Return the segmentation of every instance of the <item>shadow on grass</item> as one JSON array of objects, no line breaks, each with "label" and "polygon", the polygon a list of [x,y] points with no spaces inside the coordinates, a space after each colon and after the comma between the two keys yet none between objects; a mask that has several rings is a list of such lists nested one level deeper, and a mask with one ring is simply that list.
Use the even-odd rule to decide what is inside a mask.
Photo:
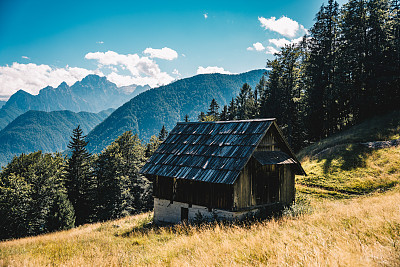
[{"label": "shadow on grass", "polygon": [[284,206],[281,204],[272,205],[261,209],[256,213],[248,215],[247,217],[241,220],[228,221],[226,220],[210,220],[198,221],[194,220],[189,222],[185,222],[176,224],[156,224],[152,222],[132,228],[117,235],[121,237],[128,237],[147,236],[152,234],[159,235],[165,235],[167,240],[169,235],[173,236],[178,235],[184,235],[189,236],[199,231],[206,230],[212,230],[217,227],[222,227],[226,228],[231,227],[239,227],[245,229],[249,229],[256,223],[267,221],[273,219],[278,220],[284,217],[294,217],[311,212],[310,201],[304,197],[296,197],[296,202],[289,206]]},{"label": "shadow on grass", "polygon": [[329,150],[322,158],[320,155],[320,159],[325,159],[323,167],[323,171],[325,175],[331,172],[332,166],[332,161],[338,159],[342,161],[341,165],[338,167],[342,170],[349,171],[358,168],[366,167],[366,163],[365,159],[372,153],[372,149],[366,147],[360,144],[348,144],[344,145],[340,145]]}]

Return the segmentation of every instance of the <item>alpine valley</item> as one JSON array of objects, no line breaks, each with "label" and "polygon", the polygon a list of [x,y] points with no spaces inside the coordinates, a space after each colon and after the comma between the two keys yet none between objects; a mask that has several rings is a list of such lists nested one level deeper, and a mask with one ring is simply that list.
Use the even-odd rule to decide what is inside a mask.
[{"label": "alpine valley", "polygon": [[14,156],[40,150],[44,152],[61,152],[65,150],[73,129],[80,125],[87,138],[89,151],[98,153],[124,132],[130,130],[146,142],[153,135],[158,134],[163,125],[170,131],[178,121],[183,121],[186,113],[192,121],[196,120],[200,112],[207,110],[210,102],[213,98],[221,105],[225,105],[238,94],[243,84],[247,83],[254,88],[266,71],[261,69],[233,75],[223,74],[204,74],[179,80],[167,85],[152,89],[148,86],[132,86],[118,87],[104,77],[90,75],[70,86],[64,82],[55,88],[49,86],[42,89],[38,95],[32,95],[22,90],[15,93],[0,109],[0,165],[4,167]]}]

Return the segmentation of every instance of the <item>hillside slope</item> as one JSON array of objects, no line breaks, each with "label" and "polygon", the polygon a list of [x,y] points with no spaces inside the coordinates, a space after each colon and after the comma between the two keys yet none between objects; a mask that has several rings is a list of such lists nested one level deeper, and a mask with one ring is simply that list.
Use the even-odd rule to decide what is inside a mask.
[{"label": "hillside slope", "polygon": [[89,133],[88,138],[89,143],[88,148],[91,152],[99,152],[125,131],[131,130],[141,138],[147,140],[153,135],[158,133],[163,125],[170,131],[178,121],[183,121],[186,114],[188,114],[191,120],[197,121],[198,116],[202,111],[206,112],[212,99],[215,98],[220,106],[228,104],[231,99],[236,96],[244,83],[248,83],[254,88],[266,70],[255,70],[249,72],[236,75],[216,74],[204,74],[180,80],[165,86],[149,90],[140,94],[119,108],[104,121]]},{"label": "hillside slope", "polygon": [[151,219],[151,213],[128,217],[118,220],[101,223],[89,224],[71,230],[16,240],[0,242],[0,265],[7,266],[220,266],[400,266],[400,249],[398,245],[400,241],[400,213],[398,206],[400,199],[400,190],[397,190],[374,196],[364,197],[343,201],[335,201],[327,200],[315,202],[312,206],[313,212],[296,217],[286,216],[279,219],[268,220],[245,225],[233,225],[211,224],[198,227],[194,226],[157,227],[145,226]]},{"label": "hillside slope", "polygon": [[[64,81],[56,88],[48,86],[40,90],[39,95],[32,95],[22,90],[20,90],[11,96],[9,100],[0,108],[0,130],[17,117],[29,110],[50,111],[69,110],[75,112],[85,111],[96,113],[109,108],[117,108],[134,96],[136,90],[132,89],[127,91],[126,88],[118,88],[114,83],[110,82],[104,77],[100,77],[96,75],[89,75],[69,87]],[[147,89],[149,87],[141,87],[137,90]]]},{"label": "hillside slope", "polygon": [[[285,211],[283,217],[262,221],[243,224],[207,224],[199,226],[190,226],[156,227],[151,224],[152,212],[101,223],[89,224],[70,230],[36,237],[0,242],[0,265],[44,266],[49,265],[78,266],[141,266],[145,265],[158,266],[212,266],[253,265],[290,266],[400,266],[400,212],[399,208],[400,196],[400,145],[382,149],[371,149],[361,144],[368,141],[391,140],[399,138],[400,122],[400,112],[394,112],[385,116],[374,118],[304,149],[299,154],[308,176],[303,178],[299,176],[296,185],[298,196],[296,205]],[[357,181],[360,187],[354,187],[352,181]]]},{"label": "hillside slope", "polygon": [[81,112],[77,113],[70,111],[55,111],[51,112],[37,111],[29,111],[18,117],[5,128],[0,131],[0,166],[5,165],[14,155],[18,155],[22,153],[28,153],[40,150],[44,152],[61,152],[66,149],[73,129],[80,125],[84,133],[86,134],[109,115],[114,109],[110,109],[99,113]]},{"label": "hillside slope", "polygon": [[304,177],[297,177],[298,189],[301,192],[309,193],[323,197],[349,197],[369,193],[378,190],[385,190],[394,186],[400,182],[400,146],[394,146],[381,149],[370,148],[370,144],[364,144],[367,142],[379,143],[381,141],[395,140],[400,138],[400,111],[396,111],[384,116],[375,117],[312,145],[297,153],[308,176]]}]

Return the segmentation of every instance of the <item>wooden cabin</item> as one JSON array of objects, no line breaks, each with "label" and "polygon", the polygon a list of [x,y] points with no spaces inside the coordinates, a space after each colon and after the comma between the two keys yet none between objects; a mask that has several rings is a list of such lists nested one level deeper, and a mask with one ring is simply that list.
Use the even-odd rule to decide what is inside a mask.
[{"label": "wooden cabin", "polygon": [[273,206],[283,207],[292,204],[295,199],[295,174],[305,175],[304,171],[282,134],[274,118],[253,120],[206,122],[192,122],[178,123],[141,170],[141,172],[153,180],[154,208],[154,223],[176,223],[186,220],[205,219],[240,220],[263,209]]}]

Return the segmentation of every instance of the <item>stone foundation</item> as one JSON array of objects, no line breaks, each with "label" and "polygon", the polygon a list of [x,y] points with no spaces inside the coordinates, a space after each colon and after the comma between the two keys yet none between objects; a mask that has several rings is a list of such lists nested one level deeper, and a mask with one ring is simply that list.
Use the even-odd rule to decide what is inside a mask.
[{"label": "stone foundation", "polygon": [[154,198],[154,223],[181,223],[181,208],[188,208],[188,221],[195,221],[200,219],[205,220],[226,220],[230,221],[237,220],[241,220],[255,213],[258,209],[247,211],[235,212],[217,209],[213,209],[209,210],[208,208],[203,206],[193,205],[190,208],[188,203],[184,203],[175,201],[174,200],[172,204],[170,200]]}]

